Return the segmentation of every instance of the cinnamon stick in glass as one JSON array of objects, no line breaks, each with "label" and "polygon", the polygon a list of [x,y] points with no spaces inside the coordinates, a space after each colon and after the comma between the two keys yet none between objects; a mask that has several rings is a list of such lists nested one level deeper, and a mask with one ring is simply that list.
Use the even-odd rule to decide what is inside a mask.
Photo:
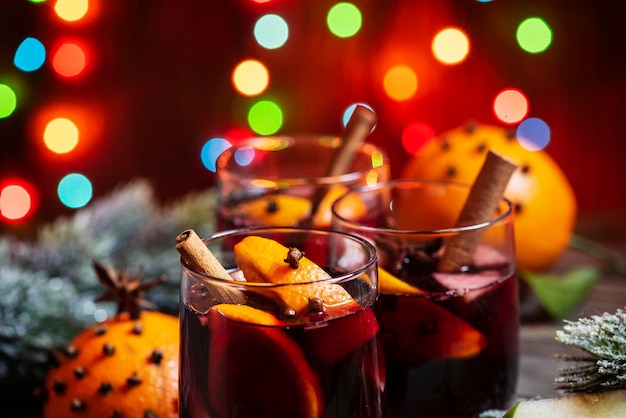
[{"label": "cinnamon stick in glass", "polygon": [[[479,224],[491,220],[496,212],[510,178],[517,166],[494,152],[489,151],[482,167],[472,187],[462,210],[456,223],[456,227],[462,227]],[[462,267],[470,265],[476,248],[487,228],[478,228],[461,232],[448,239],[439,266],[439,270],[445,272],[458,272]]]},{"label": "cinnamon stick in glass", "polygon": [[[193,229],[188,229],[179,234],[176,239],[176,248],[182,258],[193,271],[212,277],[231,282],[233,279]],[[226,284],[221,284],[216,280],[203,280],[200,275],[197,279],[202,280],[204,285],[211,288],[212,293],[216,299],[223,303],[240,304],[246,302],[246,297],[243,292],[233,288]]]}]

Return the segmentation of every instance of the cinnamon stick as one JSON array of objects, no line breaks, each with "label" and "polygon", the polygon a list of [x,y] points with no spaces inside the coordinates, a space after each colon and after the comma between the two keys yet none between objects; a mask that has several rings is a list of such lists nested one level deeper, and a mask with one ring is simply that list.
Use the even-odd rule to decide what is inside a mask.
[{"label": "cinnamon stick", "polygon": [[[492,151],[489,151],[485,161],[472,187],[462,210],[456,223],[457,228],[489,221],[497,209],[510,178],[517,166]],[[459,233],[451,237],[446,244],[439,266],[440,271],[449,272],[458,272],[462,267],[471,264],[474,252],[486,230],[484,227]]]},{"label": "cinnamon stick", "polygon": [[[192,228],[188,229],[179,234],[176,239],[176,248],[183,259],[193,271],[212,277],[228,281],[234,280]],[[196,277],[200,280],[209,288],[213,296],[219,301],[223,303],[239,304],[245,302],[246,298],[243,292],[228,286],[227,284],[222,285],[217,281],[202,280],[202,277]]]},{"label": "cinnamon stick", "polygon": [[[349,169],[355,158],[359,147],[366,139],[377,122],[377,118],[375,113],[365,106],[357,105],[343,133],[340,146],[338,147],[328,163],[324,176],[328,177],[341,175],[346,173]],[[319,206],[327,191],[325,187],[319,187],[311,198],[311,211],[307,222],[302,226],[308,226],[315,216]]]}]

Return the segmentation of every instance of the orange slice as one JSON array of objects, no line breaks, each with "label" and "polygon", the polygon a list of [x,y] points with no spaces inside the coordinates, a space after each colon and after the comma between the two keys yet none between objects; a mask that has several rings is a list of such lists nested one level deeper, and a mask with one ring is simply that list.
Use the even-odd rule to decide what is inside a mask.
[{"label": "orange slice", "polygon": [[312,356],[324,364],[333,364],[344,358],[369,341],[378,333],[379,328],[378,323],[372,310],[366,309],[351,314],[331,322],[327,326],[308,328],[305,329],[305,336],[308,346],[312,347]]},{"label": "orange slice", "polygon": [[[328,191],[320,203],[313,219],[313,225],[320,227],[330,227],[332,222],[332,215],[331,206],[340,196],[347,192],[347,187],[343,186],[335,186]],[[346,197],[343,204],[339,207],[339,212],[341,216],[347,219],[361,219],[367,212],[367,207],[357,195],[351,195]]]},{"label": "orange slice", "polygon": [[[323,414],[323,395],[319,380],[308,364],[300,347],[279,328],[259,326],[233,321],[221,314],[217,308],[209,313],[209,326],[214,343],[209,344],[209,377],[208,388],[210,408],[218,416],[298,417],[317,418]],[[244,317],[248,316],[242,306],[232,305]]]},{"label": "orange slice", "polygon": [[378,270],[378,276],[379,288],[381,293],[390,294],[424,294],[425,292],[419,288],[415,287],[396,277],[381,267],[379,265]]},{"label": "orange slice", "polygon": [[277,195],[266,196],[249,202],[242,205],[241,210],[245,214],[252,224],[258,225],[277,226],[295,226],[304,219],[309,216],[311,209],[311,202],[306,198],[282,194],[275,194]]},{"label": "orange slice", "polygon": [[461,358],[472,357],[480,353],[487,345],[487,340],[484,335],[462,319],[430,300],[423,297],[397,297],[392,305],[380,300],[377,315],[386,345],[385,350],[386,354],[390,359],[402,361],[412,364],[418,364],[425,361],[441,358]]},{"label": "orange slice", "polygon": [[235,261],[248,281],[281,284],[291,284],[291,286],[277,287],[271,290],[289,308],[300,314],[306,312],[310,298],[318,298],[322,300],[326,308],[338,308],[351,303],[356,303],[347,291],[340,285],[329,283],[312,283],[326,280],[331,277],[319,266],[306,257],[299,260],[299,268],[295,269],[285,262],[289,249],[276,241],[258,236],[248,236],[234,246]]},{"label": "orange slice", "polygon": [[269,312],[265,311],[246,305],[242,305],[228,304],[224,303],[213,306],[212,308],[226,317],[235,321],[268,326],[277,326],[286,325],[283,321],[279,320],[276,316]]}]

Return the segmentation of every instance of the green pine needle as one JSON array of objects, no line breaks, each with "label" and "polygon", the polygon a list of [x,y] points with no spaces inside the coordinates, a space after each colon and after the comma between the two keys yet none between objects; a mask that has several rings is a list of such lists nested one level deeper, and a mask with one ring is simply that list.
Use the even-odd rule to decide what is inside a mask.
[{"label": "green pine needle", "polygon": [[16,373],[30,379],[41,376],[48,352],[68,343],[78,332],[96,321],[94,314],[99,308],[111,316],[115,313],[115,303],[92,303],[102,291],[91,263],[96,260],[118,269],[143,270],[144,277],[168,276],[166,283],[150,291],[147,297],[164,313],[178,314],[180,269],[178,253],[175,249],[175,238],[183,230],[193,228],[204,237],[214,231],[215,194],[210,191],[192,193],[179,200],[164,206],[157,203],[152,185],[145,180],[137,180],[121,186],[106,196],[77,211],[70,217],[63,217],[41,227],[33,241],[28,243],[9,236],[0,236],[0,379]]}]

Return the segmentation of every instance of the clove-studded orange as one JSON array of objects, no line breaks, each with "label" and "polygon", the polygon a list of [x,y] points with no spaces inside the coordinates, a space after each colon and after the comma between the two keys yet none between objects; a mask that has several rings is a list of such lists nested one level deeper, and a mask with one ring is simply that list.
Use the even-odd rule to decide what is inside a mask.
[{"label": "clove-studded orange", "polygon": [[177,317],[154,311],[143,311],[138,308],[150,306],[142,297],[146,290],[163,280],[159,278],[141,283],[138,276],[131,276],[95,263],[96,271],[101,282],[107,286],[107,291],[100,299],[116,299],[118,303],[118,314],[105,322],[95,324],[77,335],[56,357],[57,362],[49,371],[45,381],[47,396],[43,409],[45,418],[72,417],[108,418],[115,417],[146,417],[173,418],[178,417],[178,377],[179,323]]},{"label": "clove-studded orange", "polygon": [[[473,184],[488,151],[492,149],[518,166],[505,191],[505,197],[509,198],[515,207],[515,239],[518,265],[521,269],[534,270],[542,270],[550,267],[568,246],[575,223],[577,210],[577,204],[574,192],[564,173],[551,156],[545,150],[531,151],[523,147],[517,139],[514,131],[495,125],[469,123],[446,132],[424,145],[403,169],[402,177],[456,181],[469,184]],[[436,211],[438,216],[442,216],[442,212]]]}]

